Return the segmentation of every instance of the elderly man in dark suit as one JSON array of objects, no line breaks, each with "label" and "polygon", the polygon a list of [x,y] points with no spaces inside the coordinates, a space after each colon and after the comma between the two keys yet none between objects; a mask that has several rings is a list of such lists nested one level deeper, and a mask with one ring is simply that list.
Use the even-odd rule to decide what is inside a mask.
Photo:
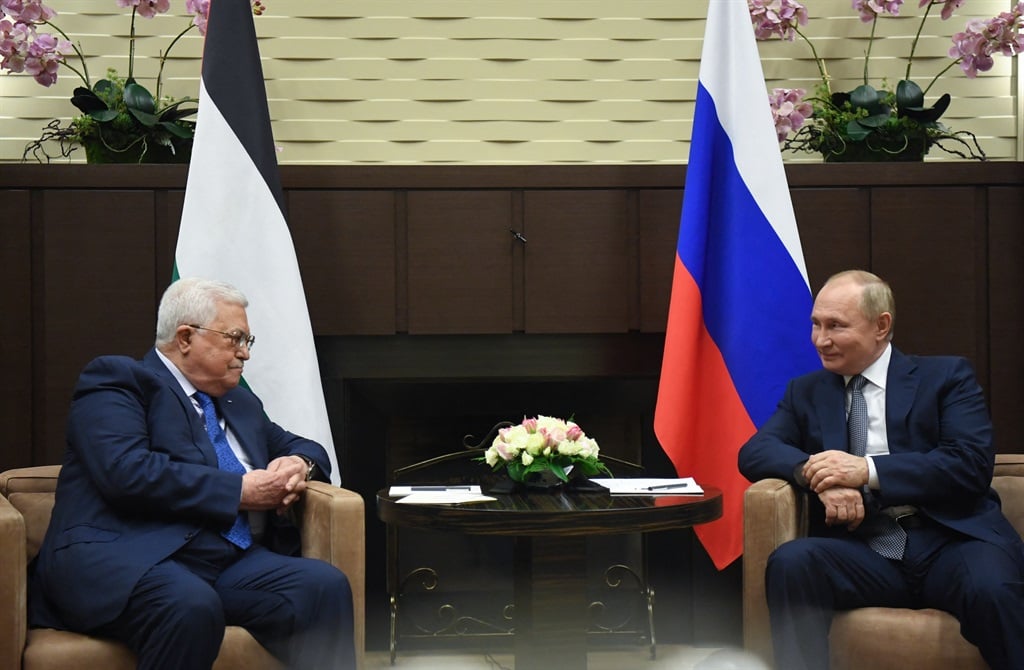
[{"label": "elderly man in dark suit", "polygon": [[115,356],[100,357],[85,366],[74,392],[67,433],[67,450],[59,479],[51,522],[34,567],[30,611],[31,625],[63,628],[124,641],[138,656],[139,668],[199,669],[213,666],[227,625],[242,625],[273,654],[294,667],[354,668],[352,595],[346,576],[328,563],[280,553],[290,539],[282,513],[302,496],[310,476],[326,481],[331,465],[321,445],[283,430],[266,416],[259,398],[238,383],[254,342],[246,317],[247,299],[235,288],[219,282],[192,278],[176,281],[166,291],[159,306],[156,345],[141,361]]},{"label": "elderly man in dark suit", "polygon": [[977,646],[992,669],[1024,668],[1024,544],[1002,512],[997,494],[990,488],[995,454],[987,406],[969,363],[962,358],[906,356],[890,345],[895,309],[890,287],[874,274],[852,270],[831,277],[816,297],[811,317],[812,338],[825,369],[792,380],[774,415],[739,451],[739,469],[750,480],[779,477],[812,491],[811,536],[783,544],[771,555],[766,572],[766,586],[777,668],[789,670],[828,668],[828,630],[833,611],[867,606],[934,607],[957,616],[964,637]]}]

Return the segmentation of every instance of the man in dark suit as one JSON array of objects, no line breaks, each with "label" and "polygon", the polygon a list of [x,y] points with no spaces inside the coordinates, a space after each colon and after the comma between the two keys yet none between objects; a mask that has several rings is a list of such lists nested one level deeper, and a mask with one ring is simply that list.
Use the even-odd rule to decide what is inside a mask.
[{"label": "man in dark suit", "polygon": [[331,465],[322,446],[286,431],[267,418],[258,397],[238,383],[254,342],[246,317],[247,300],[234,286],[191,277],[171,284],[159,305],[155,348],[140,361],[114,356],[101,357],[86,365],[74,391],[67,432],[67,450],[59,477],[52,519],[34,567],[30,609],[30,625],[63,628],[124,641],[138,656],[138,668],[210,669],[218,653],[226,625],[242,625],[269,651],[293,667],[354,668],[352,595],[346,576],[327,562],[279,553],[289,538],[283,513],[302,496],[310,476],[326,481]]},{"label": "man in dark suit", "polygon": [[873,274],[850,270],[831,277],[816,297],[811,317],[812,338],[825,369],[791,380],[774,416],[740,449],[739,468],[748,479],[782,478],[811,491],[810,536],[783,544],[771,555],[766,572],[766,588],[777,668],[788,670],[828,668],[828,630],[834,611],[869,606],[943,609],[958,618],[964,637],[976,645],[992,669],[1023,668],[1024,660],[1024,544],[1001,510],[997,494],[990,488],[995,453],[986,403],[969,363],[962,358],[906,356],[891,346],[895,305],[889,285]]}]

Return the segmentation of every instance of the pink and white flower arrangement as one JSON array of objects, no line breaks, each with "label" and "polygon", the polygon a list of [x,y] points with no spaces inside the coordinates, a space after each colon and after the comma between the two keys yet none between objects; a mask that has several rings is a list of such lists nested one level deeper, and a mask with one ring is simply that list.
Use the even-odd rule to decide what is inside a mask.
[{"label": "pink and white flower arrangement", "polygon": [[524,418],[521,423],[501,428],[482,459],[496,471],[505,469],[512,480],[523,482],[544,472],[550,472],[563,482],[569,482],[569,474],[578,469],[585,477],[600,474],[610,475],[608,469],[599,461],[599,447],[597,441],[587,436],[580,426],[573,421],[540,415],[530,418]]},{"label": "pink and white flower arrangement", "polygon": [[[927,18],[934,7],[940,7],[941,20],[948,20],[967,0],[918,0],[918,8],[925,8],[910,47],[903,78],[893,90],[875,89],[870,83],[870,59],[877,23],[880,18],[899,15],[904,0],[850,0],[862,23],[872,25],[864,60],[863,83],[850,92],[834,92],[825,62],[803,29],[809,22],[808,8],[796,0],[746,0],[757,40],[779,39],[793,42],[798,36],[808,45],[822,79],[812,97],[805,98],[799,89],[774,89],[769,98],[780,142],[792,148],[838,155],[854,144],[865,143],[871,151],[892,152],[910,135],[916,134],[922,139],[924,151],[933,144],[962,157],[981,158],[960,137],[961,133],[953,133],[937,122],[950,104],[950,94],[944,94],[931,106],[925,106],[925,96],[939,78],[958,64],[967,77],[974,78],[993,67],[995,54],[1013,57],[1023,50],[1024,1],[1019,2],[1009,11],[987,20],[969,20],[964,30],[953,35],[948,54],[952,61],[922,89],[910,78],[915,54]],[[942,139],[959,141],[961,150],[947,148],[940,143]],[[807,102],[814,109],[812,114],[805,114]]]}]

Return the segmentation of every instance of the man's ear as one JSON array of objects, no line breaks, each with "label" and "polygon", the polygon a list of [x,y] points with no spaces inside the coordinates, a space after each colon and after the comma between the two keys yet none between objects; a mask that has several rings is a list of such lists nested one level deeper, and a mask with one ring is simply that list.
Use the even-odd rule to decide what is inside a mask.
[{"label": "man's ear", "polygon": [[877,335],[879,340],[887,339],[892,329],[892,314],[889,312],[884,312],[877,318],[876,325],[878,331]]},{"label": "man's ear", "polygon": [[181,325],[176,329],[174,339],[175,347],[181,354],[187,354],[191,347],[191,339],[193,335],[193,329],[186,325]]}]

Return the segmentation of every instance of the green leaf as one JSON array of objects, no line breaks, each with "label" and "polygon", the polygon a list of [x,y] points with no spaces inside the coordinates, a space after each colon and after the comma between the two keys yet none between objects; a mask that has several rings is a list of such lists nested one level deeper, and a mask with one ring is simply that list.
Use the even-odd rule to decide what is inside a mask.
[{"label": "green leaf", "polygon": [[107,104],[92,91],[84,87],[78,87],[74,89],[71,101],[74,106],[84,113],[89,114],[96,111],[107,110],[108,108]]},{"label": "green leaf", "polygon": [[872,130],[863,126],[855,118],[847,123],[846,134],[848,138],[854,141],[859,141],[863,140],[871,134]]},{"label": "green leaf", "polygon": [[189,128],[173,122],[160,121],[157,125],[176,137],[184,139],[189,139],[194,136],[194,132]]},{"label": "green leaf", "polygon": [[884,104],[884,92],[880,92],[868,85],[860,85],[850,93],[850,102],[854,109],[865,109],[870,117],[882,114],[887,110]]},{"label": "green leaf", "polygon": [[148,113],[141,110],[129,107],[128,111],[139,123],[148,128],[156,126],[160,119],[154,114]]},{"label": "green leaf", "polygon": [[110,122],[117,118],[118,114],[117,110],[107,109],[103,109],[101,110],[96,110],[88,112],[88,115],[97,121],[103,123]]},{"label": "green leaf", "polygon": [[123,98],[126,105],[131,112],[139,111],[149,115],[153,115],[157,109],[153,97],[146,88],[133,82],[125,85],[124,94]]},{"label": "green leaf", "polygon": [[921,88],[915,82],[907,80],[902,80],[897,84],[896,93],[897,109],[901,111],[907,108],[922,108],[924,104],[924,94]]}]

